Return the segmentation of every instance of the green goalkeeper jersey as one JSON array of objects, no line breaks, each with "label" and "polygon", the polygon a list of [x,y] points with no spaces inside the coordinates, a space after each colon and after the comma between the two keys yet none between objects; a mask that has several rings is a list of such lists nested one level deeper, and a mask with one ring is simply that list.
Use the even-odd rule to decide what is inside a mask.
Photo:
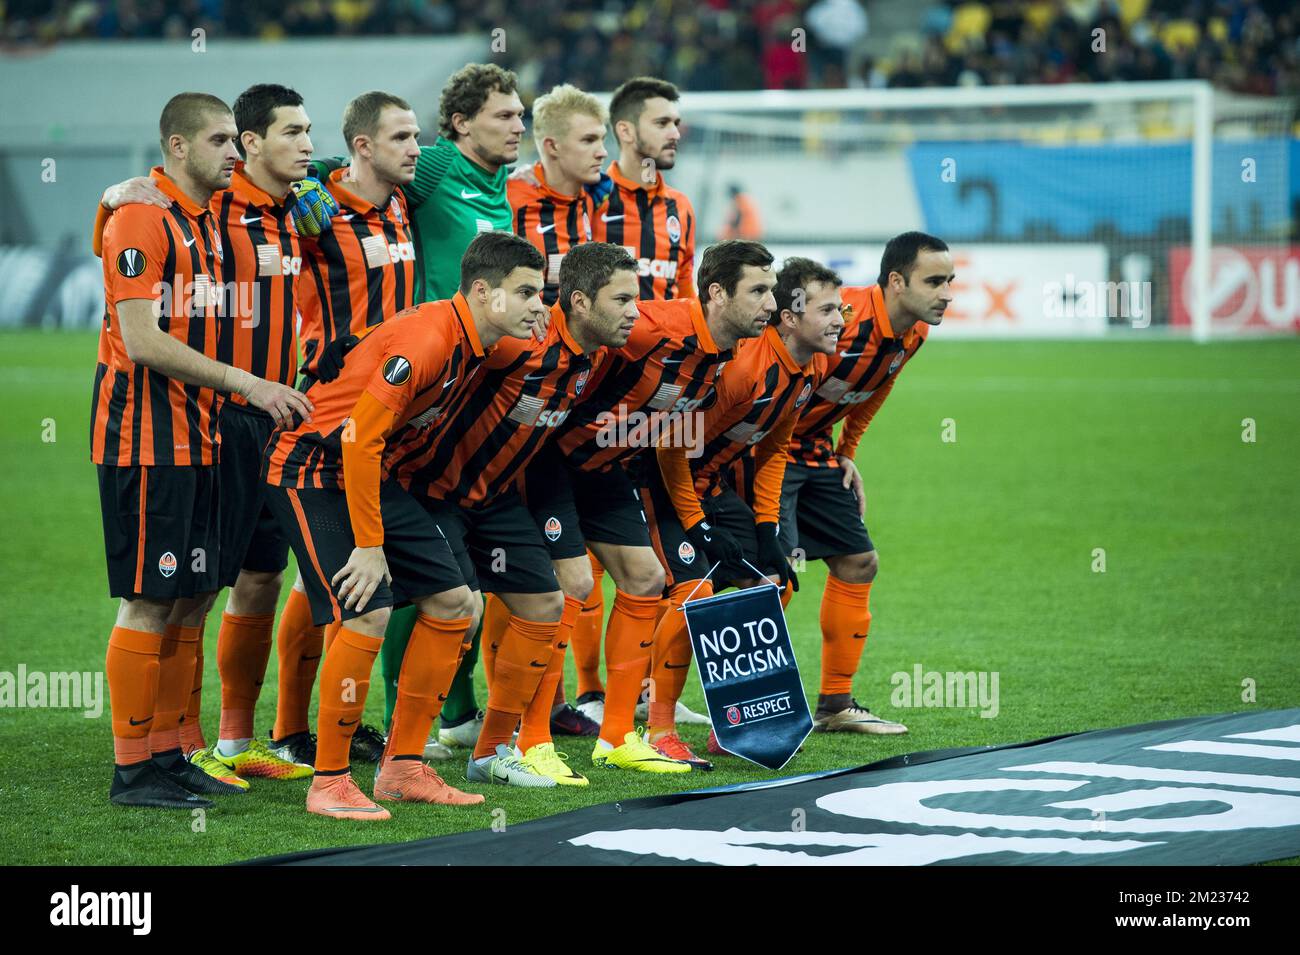
[{"label": "green goalkeeper jersey", "polygon": [[416,303],[453,298],[459,286],[461,257],[477,233],[487,231],[512,231],[512,214],[506,190],[507,168],[503,166],[493,174],[466,158],[451,141],[440,138],[431,146],[421,147],[414,180],[403,188],[411,211],[418,259]]}]

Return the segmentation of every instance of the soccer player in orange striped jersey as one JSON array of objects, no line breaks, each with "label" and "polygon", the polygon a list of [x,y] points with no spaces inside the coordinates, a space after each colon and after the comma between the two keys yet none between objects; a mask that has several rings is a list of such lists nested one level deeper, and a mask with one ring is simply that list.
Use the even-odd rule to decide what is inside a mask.
[{"label": "soccer player in orange striped jersey", "polygon": [[604,146],[606,115],[597,98],[565,83],[537,99],[533,105],[533,132],[540,158],[531,169],[533,182],[520,178],[507,179],[507,191],[514,218],[514,232],[534,244],[546,258],[546,286],[542,299],[548,306],[557,302],[559,268],[564,256],[573,245],[592,240],[593,201],[584,186],[601,180],[601,164],[608,154]]},{"label": "soccer player in orange striped jersey", "polygon": [[694,297],[695,211],[686,195],[666,184],[662,172],[674,168],[681,135],[678,89],[671,83],[647,76],[628,80],[613,93],[608,113],[620,148],[619,159],[607,169],[615,187],[593,224],[594,239],[625,246],[638,262],[641,298]]},{"label": "soccer player in orange striped jersey", "polygon": [[[233,106],[242,162],[237,164],[228,189],[215,193],[210,204],[224,253],[220,264],[225,320],[218,329],[217,358],[262,377],[292,386],[297,371],[296,288],[302,265],[299,237],[292,220],[292,183],[305,175],[311,155],[310,122],[299,93],[280,85],[260,84],[243,92]],[[223,408],[219,424],[222,435],[219,587],[232,587],[218,637],[217,656],[222,688],[221,728],[215,749],[204,742],[198,716],[201,703],[203,647],[200,639],[195,670],[195,684],[181,728],[182,747],[195,763],[228,782],[234,777],[300,778],[310,774],[310,757],[288,761],[253,739],[252,720],[270,651],[274,617],[289,547],[266,503],[260,476],[263,450],[274,427],[271,418],[235,395]],[[321,639],[320,630],[291,625],[282,636],[280,678],[282,704],[293,702],[304,731]],[[125,202],[164,196],[153,187],[137,192],[137,179],[107,189],[101,207],[111,209]],[[296,601],[292,598],[284,616],[292,625]],[[305,607],[305,594],[293,591]]]},{"label": "soccer player in orange striped jersey", "polygon": [[[781,503],[781,539],[785,552],[807,559],[825,559],[829,573],[819,613],[823,637],[820,692],[813,724],[817,730],[886,734],[906,733],[906,726],[876,716],[852,698],[852,685],[870,629],[869,595],[878,567],[878,555],[864,523],[865,496],[855,457],[861,437],[894,386],[902,369],[926,340],[930,326],[939,324],[952,296],[953,267],[947,245],[942,240],[916,231],[891,238],[884,252],[877,286],[843,288],[845,324],[826,376],[805,407],[789,443]],[[790,258],[782,269],[782,284],[810,290],[818,281],[815,263]],[[831,429],[843,421],[837,443]]]},{"label": "soccer player in orange striped jersey", "polygon": [[356,335],[413,304],[416,286],[414,241],[406,199],[400,187],[414,180],[420,129],[413,111],[404,99],[376,90],[354,98],[345,109],[342,131],[351,156],[351,166],[333,171],[324,184],[340,206],[329,230],[304,242],[304,277],[300,299],[305,374],[313,375],[322,352],[334,339]]},{"label": "soccer player in orange striped jersey", "polygon": [[[606,347],[622,347],[633,330],[638,313],[635,264],[623,249],[605,244],[586,243],[569,252],[560,270],[560,300],[552,309],[547,337],[541,342],[504,342],[485,364],[483,380],[436,441],[424,448],[419,436],[389,453],[390,473],[414,494],[424,497],[453,549],[471,563],[483,588],[499,597],[511,614],[494,656],[488,656],[489,700],[484,722],[467,770],[470,779],[524,785],[586,785],[586,779],[570,771],[555,752],[549,729],[551,703],[581,599],[565,596],[558,584],[542,534],[520,495],[519,482],[530,460],[568,415],[598,371]],[[517,754],[506,745],[522,716]]]},{"label": "soccer player in orange striped jersey", "polygon": [[417,498],[385,476],[384,457],[389,447],[412,433],[427,441],[438,435],[449,411],[480,386],[485,351],[510,336],[529,336],[541,316],[541,254],[520,238],[503,233],[485,233],[473,241],[462,260],[462,291],[452,300],[420,305],[379,326],[355,347],[337,380],[313,384],[308,392],[317,404],[316,420],[276,433],[265,457],[268,497],[297,554],[317,625],[337,618],[343,623],[322,662],[316,772],[307,800],[307,811],[332,817],[371,820],[388,818],[388,813],[363,795],[350,776],[350,740],[363,712],[372,669],[394,602],[409,599],[419,613],[399,678],[390,735],[374,788],[375,799],[461,805],[483,801],[450,787],[421,761],[425,742],[457,666],[468,631],[478,611],[478,599],[442,528]]},{"label": "soccer player in orange striped jersey", "polygon": [[[703,418],[701,410],[711,399],[715,380],[739,340],[761,334],[775,307],[773,257],[760,243],[733,240],[709,247],[699,269],[706,300],[641,301],[637,323],[627,344],[611,352],[589,397],[575,407],[552,449],[544,449],[526,475],[530,504],[544,529],[554,520],[558,536],[549,543],[557,574],[567,594],[594,586],[583,540],[609,571],[617,587],[605,648],[608,679],[599,737],[592,755],[597,764],[650,772],[664,772],[663,761],[633,732],[636,703],[649,660],[656,608],[665,580],[664,568],[654,550],[639,493],[644,468],[657,466],[646,450],[654,445],[654,436],[678,421],[689,428]],[[545,496],[533,492],[534,487],[550,490]]]},{"label": "soccer player in orange striped jersey", "polygon": [[238,394],[279,421],[312,411],[310,402],[293,389],[216,360],[221,246],[209,206],[213,193],[229,185],[237,159],[235,122],[226,104],[209,94],[184,93],[170,99],[159,122],[164,164],[152,173],[156,186],[172,201],[168,207],[135,203],[115,214],[102,235],[106,300],[91,425],[92,460],[98,465],[111,596],[122,598],[106,659],[113,713],[116,769],[109,797],[118,804],[176,807],[208,804],[192,794],[240,791],[238,787],[216,780],[182,758],[179,725],[193,681],[199,628],[219,572],[217,426],[222,392]]},{"label": "soccer player in orange striped jersey", "polygon": [[[788,441],[799,416],[825,372],[826,356],[834,352],[843,323],[838,278],[829,272],[827,280],[794,297],[777,280],[775,292],[776,311],[760,337],[740,343],[715,385],[716,401],[704,412],[703,439],[693,458],[681,441],[662,442],[657,451],[660,475],[651,474],[648,491],[657,546],[670,574],[672,606],[660,622],[655,635],[652,671],[656,694],[650,705],[650,739],[664,754],[709,769],[708,761],[697,758],[675,733],[674,709],[689,670],[691,649],[681,605],[690,594],[699,599],[716,592],[708,577],[712,572],[721,591],[732,584],[747,586],[755,579],[748,566],[754,565],[782,584],[784,602],[798,583],[777,537],[782,482]],[[726,480],[734,463],[751,454],[753,459],[752,493],[742,497]]]}]

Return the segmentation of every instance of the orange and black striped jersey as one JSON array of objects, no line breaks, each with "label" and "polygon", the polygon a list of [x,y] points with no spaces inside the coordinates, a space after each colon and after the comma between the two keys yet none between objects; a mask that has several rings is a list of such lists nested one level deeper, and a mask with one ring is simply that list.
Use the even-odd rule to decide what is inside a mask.
[{"label": "orange and black striped jersey", "polygon": [[718,348],[709,332],[700,302],[692,297],[665,301],[639,301],[639,315],[626,345],[610,350],[588,397],[575,407],[557,437],[562,454],[575,466],[585,470],[599,470],[629,459],[654,443],[650,436],[661,433],[684,415],[695,414],[711,397],[715,379],[733,353]]},{"label": "orange and black striped jersey", "polygon": [[[283,384],[292,384],[296,378],[297,356],[295,286],[302,264],[300,243],[285,196],[277,200],[254,185],[243,172],[243,163],[238,163],[229,188],[214,195],[211,205],[223,247],[221,270],[224,300],[217,341],[217,359],[262,378]],[[230,395],[232,403],[247,404],[240,395]]]},{"label": "orange and black striped jersey", "polygon": [[409,491],[474,507],[514,487],[532,457],[563,423],[605,357],[605,348],[586,355],[570,333],[559,305],[555,305],[545,340],[506,338],[499,341],[484,364],[478,385],[432,444],[417,434],[387,453],[388,473],[399,480]]},{"label": "orange and black striped jersey", "polygon": [[219,441],[217,423],[222,396],[209,388],[187,385],[129,360],[118,323],[118,305],[125,300],[153,300],[160,329],[210,358],[216,358],[221,247],[210,210],[196,206],[158,166],[151,173],[154,183],[175,201],[169,209],[137,203],[120,208],[109,221],[102,235],[105,311],[100,333],[91,414],[91,456],[94,463],[119,466],[206,465],[216,462]]},{"label": "orange and black striped jersey", "polygon": [[592,201],[584,188],[577,196],[564,195],[547,186],[542,164],[538,161],[532,169],[539,182],[538,187],[521,180],[507,180],[507,193],[512,212],[515,233],[535,246],[545,256],[543,302],[549,306],[555,304],[558,298],[560,264],[565,254],[575,245],[592,240]]},{"label": "orange and black striped jersey", "polygon": [[684,527],[691,527],[704,517],[699,501],[721,492],[735,463],[752,450],[756,474],[754,512],[759,521],[778,519],[780,490],[785,464],[785,452],[794,424],[825,372],[824,356],[816,355],[803,368],[796,364],[774,326],[769,326],[756,338],[742,340],[735,349],[735,359],[727,363],[715,385],[716,400],[704,412],[702,446],[692,452],[678,439],[656,451],[664,482]]},{"label": "orange and black striped jersey", "polygon": [[314,407],[311,421],[273,433],[265,460],[264,479],[273,485],[286,487],[343,488],[343,440],[364,443],[362,431],[351,419],[363,396],[367,394],[396,417],[394,429],[385,439],[396,443],[406,435],[436,425],[446,410],[474,385],[484,354],[467,302],[458,294],[454,299],[422,304],[399,314],[363,338],[348,355],[340,376],[329,382],[315,382],[306,392]]},{"label": "orange and black striped jersey", "polygon": [[592,220],[594,240],[624,246],[637,263],[640,277],[640,299],[669,299],[694,297],[695,211],[684,193],[667,185],[662,174],[657,172],[654,183],[648,184],[624,178],[616,161],[606,170],[615,184],[607,202]]},{"label": "orange and black striped jersey", "polygon": [[[903,336],[894,335],[879,285],[867,287],[846,287],[841,290],[845,322],[835,355],[829,357],[827,373],[797,421],[788,449],[788,460],[812,467],[838,467],[837,455],[853,458],[866,427],[891,390],[901,368],[917,352],[928,336],[929,326],[919,322]],[[846,418],[837,446],[831,434],[835,424]]]},{"label": "orange and black striped jersey", "polygon": [[382,207],[373,205],[351,192],[343,181],[347,169],[337,169],[330,176],[326,185],[340,207],[329,230],[315,238],[302,238],[304,276],[298,285],[298,306],[302,316],[300,332],[304,355],[303,372],[313,372],[322,349],[336,338],[374,326],[414,304],[416,273],[415,250],[406,199],[399,188]]}]

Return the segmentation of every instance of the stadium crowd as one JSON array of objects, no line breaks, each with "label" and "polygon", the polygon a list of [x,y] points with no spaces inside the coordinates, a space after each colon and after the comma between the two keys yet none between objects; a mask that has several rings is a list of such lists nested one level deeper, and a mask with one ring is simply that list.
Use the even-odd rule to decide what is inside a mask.
[{"label": "stadium crowd", "polygon": [[[502,64],[518,72],[525,92],[542,91],[565,79],[588,89],[611,89],[629,77],[653,71],[691,90],[725,90],[978,85],[1203,78],[1228,91],[1282,96],[1300,92],[1300,15],[1289,0],[950,0],[917,11],[917,29],[898,32],[885,44],[866,44],[876,5],[857,0],[543,0],[521,5],[501,0],[292,0],[272,7],[248,0],[59,0],[55,3],[13,0],[0,11],[0,41],[9,48],[72,39],[188,37],[196,26],[218,35],[275,39],[318,36],[438,35],[507,30]],[[1104,30],[1104,53],[1099,47],[1096,30]]]}]

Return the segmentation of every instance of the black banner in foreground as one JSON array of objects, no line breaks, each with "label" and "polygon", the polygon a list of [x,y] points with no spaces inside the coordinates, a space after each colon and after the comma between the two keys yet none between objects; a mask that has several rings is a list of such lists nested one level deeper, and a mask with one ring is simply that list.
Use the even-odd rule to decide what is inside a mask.
[{"label": "black banner in foreground", "polygon": [[[1300,708],[1193,718],[1092,732],[1012,746],[943,751],[892,758],[863,768],[590,807],[493,831],[481,831],[402,844],[316,851],[260,861],[288,865],[640,865],[689,864],[797,866],[824,865],[1176,865],[1238,865],[1300,856]],[[1158,891],[1182,891],[1175,880]]]}]

